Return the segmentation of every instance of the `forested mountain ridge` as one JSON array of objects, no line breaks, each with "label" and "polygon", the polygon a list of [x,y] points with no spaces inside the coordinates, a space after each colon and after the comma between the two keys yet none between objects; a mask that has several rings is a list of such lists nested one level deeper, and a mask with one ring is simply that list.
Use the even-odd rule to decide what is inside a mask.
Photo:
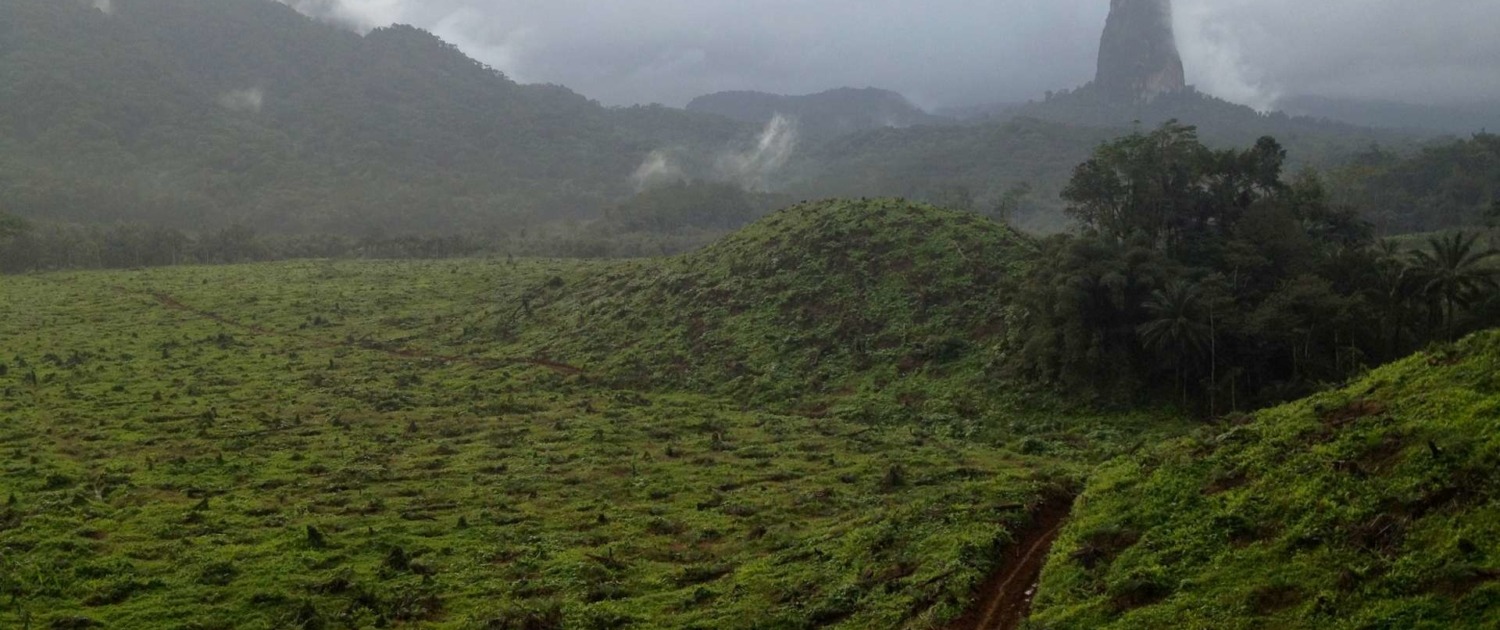
[{"label": "forested mountain ridge", "polygon": [[1379,128],[1408,129],[1442,133],[1467,134],[1482,131],[1500,129],[1500,102],[1493,101],[1455,104],[1416,104],[1396,102],[1330,98],[1311,96],[1296,96],[1282,99],[1277,106],[1293,115],[1342,121],[1347,123]]},{"label": "forested mountain ridge", "polygon": [[694,148],[725,145],[744,132],[734,122],[657,107],[611,110],[559,86],[521,86],[425,31],[399,25],[362,36],[314,21],[281,4],[260,0],[119,0],[103,11],[84,3],[16,0],[0,7],[0,193],[13,213],[56,220],[152,222],[193,229],[243,222],[272,230],[346,232],[355,218],[367,229],[410,231],[492,228],[532,217],[585,214],[613,203],[631,190],[630,176],[647,153],[666,143]]},{"label": "forested mountain ridge", "polygon": [[1018,106],[962,126],[921,126],[905,129],[872,129],[845,135],[800,153],[791,192],[802,195],[903,195],[947,206],[1010,214],[1009,219],[1028,230],[1053,233],[1066,227],[1059,194],[1075,166],[1085,160],[1093,149],[1108,139],[1171,122],[1193,125],[1206,144],[1219,148],[1251,145],[1264,136],[1273,136],[1287,148],[1290,169],[1316,168],[1322,170],[1342,166],[1374,145],[1398,155],[1406,154],[1425,140],[1417,135],[1273,113],[1266,114],[1189,89],[1161,94],[1150,100],[1119,100],[1091,85],[1048,95],[1047,99]]}]

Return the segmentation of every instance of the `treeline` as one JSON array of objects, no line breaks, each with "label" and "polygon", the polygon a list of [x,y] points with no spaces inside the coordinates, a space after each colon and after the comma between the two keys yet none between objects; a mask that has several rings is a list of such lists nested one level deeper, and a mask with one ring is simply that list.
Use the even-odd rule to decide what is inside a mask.
[{"label": "treeline", "polygon": [[1285,178],[1285,150],[1269,137],[1247,150],[1211,150],[1201,143],[1194,128],[1170,122],[1152,133],[1138,133],[1104,145],[1078,169],[1063,193],[1080,234],[1045,240],[1043,258],[1021,288],[1017,343],[1021,370],[1029,376],[1093,394],[1102,401],[1139,402],[1142,397],[1163,397],[1214,415],[1300,395],[1407,353],[1420,346],[1500,323],[1500,296],[1493,241],[1476,233],[1436,236],[1408,248],[1375,238],[1370,225],[1354,208],[1331,204],[1321,180],[1313,174]]},{"label": "treeline", "polygon": [[341,234],[285,234],[264,232],[239,224],[198,234],[160,225],[128,223],[108,224],[36,223],[0,212],[0,274],[71,269],[110,269],[195,264],[227,264],[292,259],[343,258],[401,259],[432,259],[488,255],[577,258],[622,258],[671,255],[701,247],[791,202],[785,196],[748,192],[735,185],[715,182],[682,182],[647,190],[606,211],[601,219],[584,222],[518,222],[509,230],[475,231],[459,235],[406,234],[353,236]]},{"label": "treeline", "polygon": [[463,236],[352,237],[335,235],[267,235],[240,224],[200,235],[171,228],[126,224],[109,225],[35,224],[0,214],[0,274],[73,269],[111,269],[167,266],[185,264],[228,264],[290,259],[333,258],[442,258],[472,256],[503,249],[505,241]]}]

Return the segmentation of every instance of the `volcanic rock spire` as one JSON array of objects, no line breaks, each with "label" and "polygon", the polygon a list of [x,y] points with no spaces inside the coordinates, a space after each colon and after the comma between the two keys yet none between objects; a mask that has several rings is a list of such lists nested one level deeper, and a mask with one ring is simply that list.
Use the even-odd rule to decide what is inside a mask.
[{"label": "volcanic rock spire", "polygon": [[1183,90],[1186,86],[1184,67],[1177,46],[1172,24],[1171,0],[1111,0],[1111,9],[1101,44],[1095,85],[1109,98],[1119,100],[1150,101],[1163,94]]}]

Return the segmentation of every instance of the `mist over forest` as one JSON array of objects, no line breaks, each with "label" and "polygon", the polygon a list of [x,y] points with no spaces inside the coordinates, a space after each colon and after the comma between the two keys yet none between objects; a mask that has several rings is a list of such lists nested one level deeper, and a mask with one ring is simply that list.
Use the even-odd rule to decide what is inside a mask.
[{"label": "mist over forest", "polygon": [[659,0],[532,3],[503,0],[0,0],[0,628],[870,629],[1495,628],[1500,612],[1500,222],[1500,4],[1195,0],[956,1],[927,5]]}]

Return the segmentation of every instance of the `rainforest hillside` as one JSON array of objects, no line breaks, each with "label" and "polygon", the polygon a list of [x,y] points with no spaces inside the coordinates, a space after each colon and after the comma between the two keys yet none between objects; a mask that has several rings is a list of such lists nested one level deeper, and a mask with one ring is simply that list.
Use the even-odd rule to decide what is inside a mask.
[{"label": "rainforest hillside", "polygon": [[518,227],[533,219],[593,214],[631,192],[631,176],[649,152],[668,143],[690,153],[726,150],[743,130],[728,120],[660,108],[606,109],[560,86],[521,86],[426,32],[398,25],[361,36],[311,19],[280,3],[263,0],[118,0],[107,13],[84,2],[17,0],[0,4],[0,198],[11,213],[54,221],[139,222],[201,231],[237,223],[278,231],[368,234],[381,231],[434,232]]}]

